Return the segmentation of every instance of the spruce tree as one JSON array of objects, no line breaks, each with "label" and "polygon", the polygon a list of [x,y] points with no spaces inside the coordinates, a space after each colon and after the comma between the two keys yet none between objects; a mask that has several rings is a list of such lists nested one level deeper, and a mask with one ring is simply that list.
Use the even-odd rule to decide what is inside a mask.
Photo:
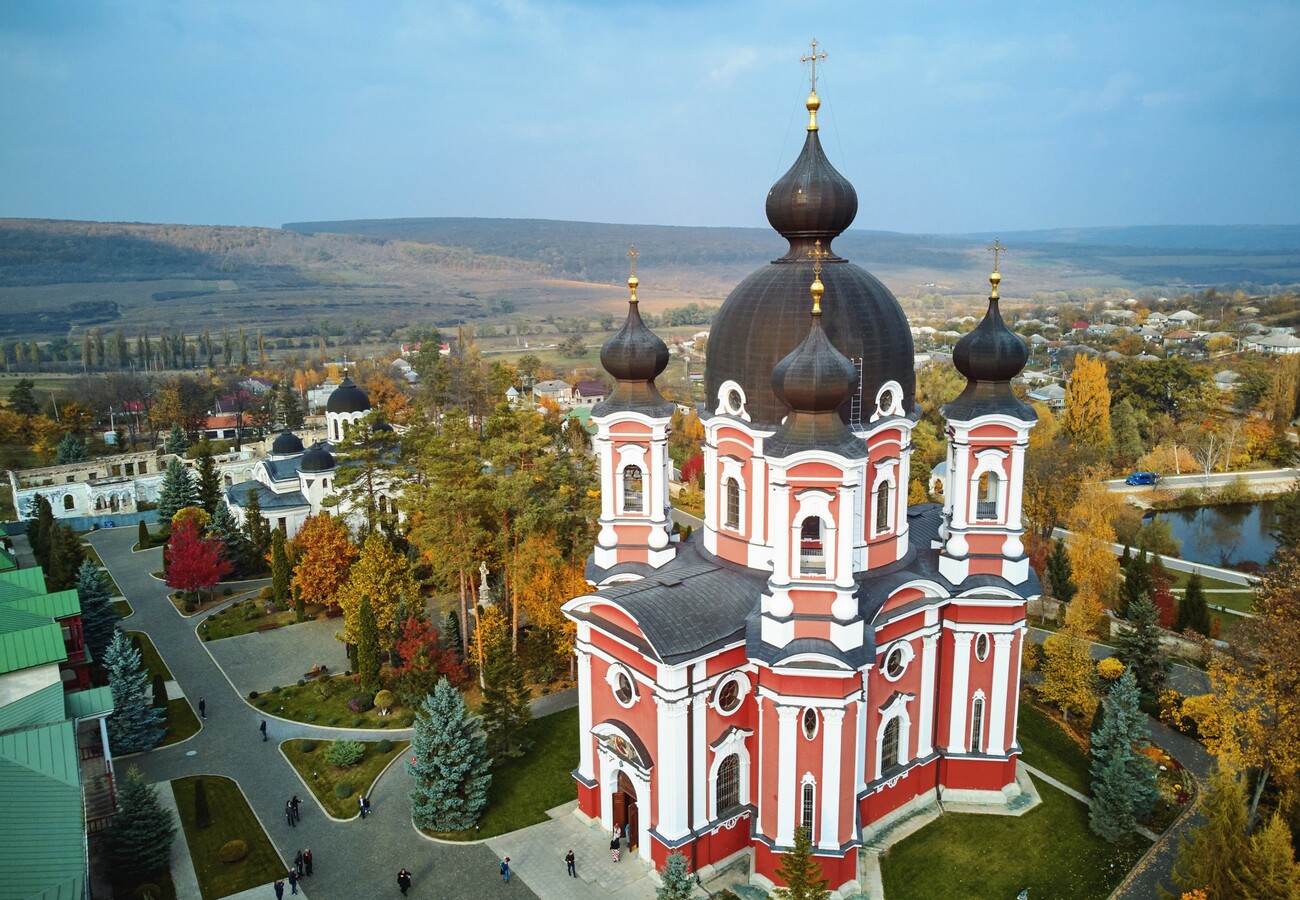
[{"label": "spruce tree", "polygon": [[152,705],[163,712],[164,718],[168,708],[168,699],[164,680],[160,672],[153,676],[151,687]]},{"label": "spruce tree", "polygon": [[1158,795],[1156,784],[1157,770],[1150,760],[1135,749],[1147,745],[1150,737],[1140,708],[1137,681],[1131,669],[1126,669],[1101,702],[1101,725],[1092,735],[1090,747],[1093,802],[1090,812],[1090,826],[1094,832],[1111,843],[1119,843],[1131,837],[1139,820],[1151,813]]},{"label": "spruce tree", "polygon": [[690,900],[695,884],[685,856],[679,851],[674,851],[668,855],[660,871],[661,884],[656,893],[656,900]]},{"label": "spruce tree", "polygon": [[120,877],[141,880],[145,877],[166,870],[175,833],[175,821],[172,812],[161,805],[154,787],[146,784],[138,769],[132,766],[119,783],[116,797],[117,809],[109,834],[109,858],[111,871]]},{"label": "spruce tree", "polygon": [[293,602],[295,614],[295,621],[300,623],[306,621],[306,606],[300,586],[295,585],[292,590]]},{"label": "spruce tree", "polygon": [[281,383],[278,394],[277,407],[285,428],[294,431],[301,429],[304,424],[304,416],[300,401],[290,382],[287,380]]},{"label": "spruce tree", "polygon": [[1077,591],[1077,587],[1074,583],[1072,567],[1064,541],[1059,539],[1054,542],[1053,548],[1046,561],[1046,570],[1052,597],[1064,603],[1070,602]]},{"label": "spruce tree", "polygon": [[207,796],[205,782],[201,777],[194,781],[194,810],[195,826],[200,829],[209,828],[212,823],[211,811]]},{"label": "spruce tree", "polygon": [[256,488],[250,486],[244,510],[243,537],[245,553],[243,571],[245,575],[253,575],[265,572],[267,568],[267,555],[271,548],[271,528],[261,513],[260,500]]},{"label": "spruce tree", "polygon": [[105,650],[112,639],[120,618],[112,604],[104,577],[98,566],[86,559],[81,565],[77,574],[76,588],[80,604],[84,640],[93,660],[98,663],[102,662]]},{"label": "spruce tree", "polygon": [[530,696],[525,683],[523,670],[517,653],[512,650],[509,629],[504,629],[491,647],[487,648],[483,671],[483,701],[480,711],[490,750],[494,759],[522,756],[532,743],[524,737],[524,729],[531,720]]},{"label": "spruce tree", "polygon": [[165,451],[172,454],[181,455],[189,448],[189,441],[185,433],[178,422],[174,422],[172,425],[164,446]]},{"label": "spruce tree", "polygon": [[363,596],[358,611],[357,671],[360,677],[360,683],[365,691],[376,692],[380,686],[379,678],[381,665],[378,628],[372,605],[368,596]]},{"label": "spruce tree", "polygon": [[442,632],[442,637],[445,644],[455,655],[459,661],[463,656],[462,649],[463,645],[460,619],[457,610],[453,609],[448,612]]},{"label": "spruce tree", "polygon": [[46,570],[46,588],[51,592],[72,589],[76,586],[77,575],[85,556],[80,537],[70,526],[58,526],[52,531],[49,555],[49,564]]},{"label": "spruce tree", "polygon": [[1180,837],[1172,878],[1181,892],[1204,890],[1209,897],[1219,898],[1235,897],[1235,883],[1247,876],[1245,867],[1249,846],[1246,834],[1247,814],[1245,788],[1236,776],[1219,769],[1212,774],[1202,810],[1205,821]]},{"label": "spruce tree", "polygon": [[114,708],[106,723],[111,747],[115,755],[152,749],[160,742],[164,734],[165,714],[151,704],[148,674],[142,667],[140,653],[119,630],[108,647],[104,657]]},{"label": "spruce tree", "polygon": [[821,867],[812,854],[809,831],[801,825],[796,831],[794,847],[783,855],[776,873],[786,886],[777,889],[772,895],[780,900],[828,900],[830,893],[828,882],[822,875]]},{"label": "spruce tree", "polygon": [[1211,621],[1203,589],[1202,575],[1198,572],[1192,574],[1188,581],[1184,595],[1178,605],[1175,629],[1180,632],[1195,631],[1206,636],[1210,634]]},{"label": "spruce tree", "polygon": [[188,469],[177,459],[172,459],[165,470],[160,486],[157,510],[160,523],[169,528],[173,515],[182,508],[200,505],[198,487],[189,473]]},{"label": "spruce tree", "polygon": [[1160,645],[1161,630],[1158,625],[1159,613],[1149,596],[1144,595],[1133,602],[1129,610],[1130,630],[1120,634],[1116,640],[1117,650],[1116,655],[1133,674],[1142,693],[1151,697],[1158,696],[1163,687],[1169,671],[1169,663]]},{"label": "spruce tree", "polygon": [[196,459],[197,485],[199,505],[211,515],[215,515],[217,505],[224,505],[220,474],[216,467],[211,443],[205,438],[199,444]]},{"label": "spruce tree", "polygon": [[138,536],[137,540],[138,544],[137,550],[146,550],[150,548],[151,544],[151,537],[149,532],[147,523],[142,519],[138,522]]},{"label": "spruce tree", "polygon": [[51,505],[48,499],[43,495],[37,495],[35,502],[35,514],[33,520],[28,526],[28,536],[37,564],[43,568],[47,568],[49,564],[50,543],[56,527]]},{"label": "spruce tree", "polygon": [[271,548],[272,594],[275,604],[282,606],[287,605],[290,595],[290,584],[292,576],[292,569],[288,558],[284,533],[277,528],[273,530]]},{"label": "spruce tree", "polygon": [[247,552],[244,536],[225,502],[219,503],[207,528],[207,534],[218,539],[223,546],[223,558],[232,564],[235,571],[242,572]]},{"label": "spruce tree", "polygon": [[1300,897],[1300,868],[1296,864],[1291,832],[1281,814],[1275,814],[1264,828],[1258,830],[1251,838],[1246,858],[1239,872],[1233,874],[1234,896],[1243,900],[1293,900]]},{"label": "spruce tree", "polygon": [[56,449],[55,464],[62,465],[83,462],[88,458],[88,453],[86,441],[77,437],[72,432],[64,435]]},{"label": "spruce tree", "polygon": [[420,706],[416,717],[411,751],[412,759],[404,765],[416,784],[410,794],[413,819],[417,827],[439,832],[466,830],[475,826],[487,803],[488,790],[492,779],[485,738],[478,724],[465,707],[462,697],[446,678],[442,678]]},{"label": "spruce tree", "polygon": [[1144,549],[1137,555],[1130,558],[1122,568],[1123,584],[1119,596],[1119,615],[1124,618],[1130,618],[1130,607],[1141,597],[1151,595],[1154,587],[1150,564],[1147,553]]}]

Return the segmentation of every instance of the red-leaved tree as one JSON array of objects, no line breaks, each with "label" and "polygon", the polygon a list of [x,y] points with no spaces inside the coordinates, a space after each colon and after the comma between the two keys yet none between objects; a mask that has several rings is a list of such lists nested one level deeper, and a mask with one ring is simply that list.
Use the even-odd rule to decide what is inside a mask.
[{"label": "red-leaved tree", "polygon": [[702,477],[704,462],[703,455],[698,453],[688,458],[681,468],[681,476],[683,484],[694,485]]},{"label": "red-leaved tree", "polygon": [[396,643],[397,654],[402,662],[396,672],[399,676],[409,671],[418,670],[438,676],[445,676],[454,684],[460,684],[466,677],[466,670],[454,651],[442,646],[438,629],[433,625],[411,616],[403,623],[400,636]]},{"label": "red-leaved tree", "polygon": [[166,584],[170,587],[191,593],[209,590],[231,571],[231,564],[223,557],[221,540],[214,537],[203,538],[194,523],[187,521],[173,528],[167,547]]}]

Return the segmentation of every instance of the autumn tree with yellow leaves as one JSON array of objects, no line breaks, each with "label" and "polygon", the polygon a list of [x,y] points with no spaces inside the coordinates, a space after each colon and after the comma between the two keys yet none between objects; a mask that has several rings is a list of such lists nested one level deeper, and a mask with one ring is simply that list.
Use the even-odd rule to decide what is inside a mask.
[{"label": "autumn tree with yellow leaves", "polygon": [[1061,419],[1061,428],[1075,445],[1102,450],[1109,447],[1112,441],[1110,418],[1111,395],[1107,379],[1107,369],[1104,362],[1081,354],[1076,356],[1070,381],[1066,389],[1065,407]]},{"label": "autumn tree with yellow leaves", "polygon": [[346,525],[325,512],[307,518],[293,540],[292,556],[297,559],[291,582],[292,588],[300,592],[304,602],[329,606],[336,603],[336,596],[348,578],[349,569],[359,553],[349,538]]},{"label": "autumn tree with yellow leaves", "polygon": [[419,587],[408,558],[396,551],[388,539],[379,532],[371,532],[366,539],[358,558],[352,565],[346,583],[338,590],[337,601],[344,612],[345,624],[343,634],[344,640],[355,643],[359,637],[359,614],[363,598],[369,598],[378,631],[382,635],[392,635],[396,630],[398,609],[403,601],[413,605],[419,598]]},{"label": "autumn tree with yellow leaves", "polygon": [[[1122,501],[1094,480],[1080,486],[1076,501],[1067,514],[1066,525],[1072,533],[1067,546],[1074,582],[1078,590],[1071,604],[1085,604],[1091,608],[1091,622],[1095,623],[1103,607],[1114,607],[1120,565],[1110,546],[1116,539],[1113,523]],[[1089,631],[1095,626],[1089,623]]]}]

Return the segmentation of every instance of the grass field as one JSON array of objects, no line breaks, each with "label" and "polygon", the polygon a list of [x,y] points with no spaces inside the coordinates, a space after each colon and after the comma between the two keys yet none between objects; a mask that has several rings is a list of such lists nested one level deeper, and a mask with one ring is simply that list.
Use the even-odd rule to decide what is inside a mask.
[{"label": "grass field", "polygon": [[[346,768],[336,767],[327,761],[326,754],[331,742],[296,739],[283,742],[281,748],[304,782],[331,815],[341,819],[355,818],[358,813],[358,797],[369,794],[374,783],[393,758],[401,754],[409,745],[410,741],[395,741],[387,752],[379,752],[377,742],[363,742],[367,753],[358,765]],[[336,786],[346,782],[354,789],[341,798],[335,794]],[[304,745],[313,745],[314,749],[306,751]]]},{"label": "grass field", "polygon": [[348,698],[363,692],[346,674],[317,677],[300,687],[295,684],[261,692],[255,697],[249,697],[249,702],[258,709],[285,719],[328,726],[350,728],[408,728],[415,717],[412,711],[396,706],[388,716],[380,716],[376,708],[361,713],[347,707]]},{"label": "grass field", "polygon": [[[210,641],[296,624],[296,613],[291,609],[270,613],[265,610],[266,602],[254,597],[233,604],[207,618],[199,627],[199,635],[203,640]],[[315,619],[323,610],[323,606],[311,604],[306,607],[307,620]]]},{"label": "grass field", "polygon": [[119,616],[125,619],[133,614],[133,609],[128,601],[124,599],[113,601],[113,606]]},{"label": "grass field", "polygon": [[159,654],[148,635],[142,632],[129,631],[125,633],[128,638],[139,638],[141,661],[148,670],[151,678],[155,675],[161,674],[164,681],[172,681],[172,675]]},{"label": "grass field", "polygon": [[452,840],[468,840],[491,837],[546,820],[546,811],[576,799],[576,786],[571,774],[579,763],[578,710],[573,708],[533,721],[528,727],[528,734],[534,742],[530,750],[521,758],[502,762],[494,767],[488,806],[476,831],[441,833],[437,837]]},{"label": "grass field", "polygon": [[[268,884],[285,873],[286,868],[234,781],[218,776],[193,776],[172,781],[185,839],[190,851],[203,900],[212,900]],[[195,780],[204,780],[212,824],[200,830],[195,824]],[[218,852],[224,843],[240,838],[248,844],[248,856],[241,861],[227,864],[219,861]]]},{"label": "grass field", "polygon": [[1022,758],[1025,763],[1038,769],[1081,793],[1090,793],[1089,759],[1083,747],[1064,731],[1063,726],[1033,704],[1022,700],[1020,707],[1017,736],[1023,750]]}]

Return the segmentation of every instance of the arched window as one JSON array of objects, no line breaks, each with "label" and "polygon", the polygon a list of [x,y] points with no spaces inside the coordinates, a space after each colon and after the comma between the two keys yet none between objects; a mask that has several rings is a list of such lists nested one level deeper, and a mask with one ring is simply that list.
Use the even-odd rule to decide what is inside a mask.
[{"label": "arched window", "polygon": [[643,512],[642,477],[642,471],[638,466],[630,465],[623,469],[623,504],[624,512]]},{"label": "arched window", "polygon": [[73,510],[75,506],[75,502],[74,497],[70,494],[66,494],[63,499],[63,508],[66,510]]},{"label": "arched window", "polygon": [[226,487],[234,486],[233,476],[230,474],[224,474],[224,483]]},{"label": "arched window", "polygon": [[971,751],[977,753],[983,752],[984,698],[976,697],[973,702],[972,709],[971,739],[970,746]]},{"label": "arched window", "polygon": [[811,782],[805,782],[803,786],[802,795],[801,825],[808,833],[811,840],[813,830],[815,799],[815,785]]},{"label": "arched window", "polygon": [[725,817],[740,807],[739,792],[739,783],[740,763],[738,755],[733,753],[727,756],[719,766],[717,774],[716,789],[716,809],[718,818]]},{"label": "arched window", "polygon": [[980,475],[978,491],[976,515],[977,519],[998,519],[998,511],[999,476],[993,472],[985,472]]},{"label": "arched window", "polygon": [[889,512],[890,508],[891,486],[888,482],[882,482],[879,487],[876,496],[876,518],[875,529],[877,533],[883,533],[889,530],[890,524]]},{"label": "arched window", "polygon": [[817,516],[809,516],[802,521],[800,532],[800,573],[805,574],[824,574],[826,570],[823,548],[822,527],[822,520]]},{"label": "arched window", "polygon": [[725,527],[734,530],[739,530],[740,520],[740,490],[739,481],[733,477],[726,481],[726,512]]},{"label": "arched window", "polygon": [[901,723],[899,717],[895,716],[886,724],[881,745],[881,773],[886,773],[893,769],[899,767]]}]

